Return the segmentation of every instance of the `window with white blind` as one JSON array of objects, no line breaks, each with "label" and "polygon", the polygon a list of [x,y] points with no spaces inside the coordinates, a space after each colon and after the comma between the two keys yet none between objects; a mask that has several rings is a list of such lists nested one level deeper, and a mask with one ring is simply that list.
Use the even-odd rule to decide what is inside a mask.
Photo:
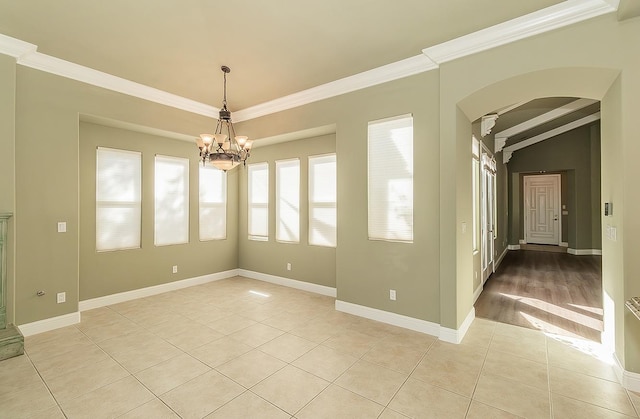
[{"label": "window with white blind", "polygon": [[199,237],[201,241],[210,240],[226,239],[226,206],[227,194],[226,190],[227,180],[226,172],[215,168],[211,166],[201,166],[199,170]]},{"label": "window with white blind", "polygon": [[276,161],[276,240],[281,242],[298,243],[300,239],[300,163],[299,159],[292,159],[288,160]]},{"label": "window with white blind", "polygon": [[156,155],[155,160],[155,227],[154,242],[156,246],[188,243],[189,239],[189,159]]},{"label": "window with white blind", "polygon": [[96,251],[105,251],[140,248],[141,244],[141,152],[136,152],[106,148],[98,148],[96,154]]},{"label": "window with white blind", "polygon": [[413,242],[413,120],[411,114],[369,122],[368,128],[368,231],[369,239],[408,242]]},{"label": "window with white blind", "polygon": [[332,154],[321,156],[309,156],[309,244],[321,246],[336,247],[337,217],[337,197],[336,154]]},{"label": "window with white blind", "polygon": [[268,219],[269,197],[269,168],[268,163],[258,163],[248,165],[248,235],[250,240],[255,240],[268,241]]}]

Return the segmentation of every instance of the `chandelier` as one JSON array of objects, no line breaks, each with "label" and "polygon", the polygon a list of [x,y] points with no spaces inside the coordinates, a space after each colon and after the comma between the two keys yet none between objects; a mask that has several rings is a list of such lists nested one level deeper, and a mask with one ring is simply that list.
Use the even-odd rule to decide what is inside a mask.
[{"label": "chandelier", "polygon": [[236,136],[234,128],[231,119],[231,112],[227,109],[226,86],[226,75],[230,72],[230,68],[222,65],[221,69],[224,74],[224,93],[223,106],[220,110],[217,126],[213,134],[202,134],[195,140],[200,151],[200,155],[204,166],[208,159],[216,168],[224,171],[231,170],[241,163],[246,164],[246,161],[250,154],[252,143],[247,136]]}]

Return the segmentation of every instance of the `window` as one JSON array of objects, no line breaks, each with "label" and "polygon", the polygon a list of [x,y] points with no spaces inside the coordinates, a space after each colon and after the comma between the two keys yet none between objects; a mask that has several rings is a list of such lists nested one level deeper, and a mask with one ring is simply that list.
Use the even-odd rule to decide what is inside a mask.
[{"label": "window", "polygon": [[209,240],[226,239],[226,189],[227,179],[226,172],[215,168],[211,166],[201,166],[199,170],[199,237],[201,241]]},{"label": "window", "polygon": [[334,247],[336,246],[337,212],[336,204],[337,200],[336,165],[336,154],[321,156],[313,156],[309,157],[309,244],[313,245]]},{"label": "window", "polygon": [[269,195],[269,184],[268,163],[258,163],[248,165],[248,233],[249,239],[267,241],[268,239],[268,217]]},{"label": "window", "polygon": [[276,161],[276,217],[277,221],[276,234],[276,240],[281,242],[298,243],[300,239],[300,166],[299,159],[290,159],[292,160]]},{"label": "window", "polygon": [[473,217],[472,221],[473,227],[472,237],[473,243],[473,251],[476,252],[479,250],[479,244],[480,212],[480,159],[480,143],[474,135],[472,138],[472,205]]},{"label": "window", "polygon": [[96,250],[101,251],[140,248],[141,244],[141,153],[107,148],[98,148],[96,154]]},{"label": "window", "polygon": [[154,242],[156,246],[188,243],[189,237],[189,159],[156,155],[155,160],[155,229]]},{"label": "window", "polygon": [[368,126],[368,231],[369,239],[408,242],[413,242],[413,123],[411,114],[392,118],[370,122]]}]

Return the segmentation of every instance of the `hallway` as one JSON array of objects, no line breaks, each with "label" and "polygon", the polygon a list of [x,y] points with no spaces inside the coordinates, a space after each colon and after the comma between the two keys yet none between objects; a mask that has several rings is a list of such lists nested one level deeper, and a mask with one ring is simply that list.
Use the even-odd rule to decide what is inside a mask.
[{"label": "hallway", "polygon": [[603,326],[601,256],[576,256],[567,254],[537,251],[520,251],[509,251],[499,268],[487,281],[482,292],[475,305],[477,317],[539,330],[550,333],[575,338],[583,338],[599,342]]}]

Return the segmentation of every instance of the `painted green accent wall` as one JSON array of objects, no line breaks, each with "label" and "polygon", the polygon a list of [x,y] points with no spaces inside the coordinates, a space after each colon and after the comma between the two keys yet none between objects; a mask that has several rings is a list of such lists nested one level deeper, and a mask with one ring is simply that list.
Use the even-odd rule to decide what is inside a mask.
[{"label": "painted green accent wall", "polygon": [[[595,129],[590,125],[580,127],[555,137],[514,152],[507,166],[510,174],[520,174],[517,184],[510,181],[509,187],[511,191],[518,189],[518,196],[523,196],[523,176],[534,175],[543,170],[547,174],[560,173],[562,177],[562,203],[570,214],[562,216],[562,241],[567,242],[570,249],[601,249],[600,220],[599,208],[600,204],[600,150],[599,123],[595,123]],[[510,213],[512,218],[511,225],[517,225],[518,230],[511,233],[511,244],[518,244],[518,239],[524,239],[524,218],[523,203],[521,198],[517,203],[520,211]],[[595,208],[597,214],[592,214]]]},{"label": "painted green accent wall", "polygon": [[[247,187],[247,168],[239,169],[240,180],[239,197],[239,267],[243,269],[292,279],[330,287],[336,287],[336,248],[308,245],[308,156],[335,153],[336,141],[335,134],[255,148],[250,159],[251,163],[269,162],[269,241],[248,240]],[[300,165],[300,243],[287,243],[277,242],[275,238],[276,226],[276,182],[275,161],[299,157]],[[292,271],[286,271],[287,263],[292,263]]]},{"label": "painted green accent wall", "polygon": [[[199,235],[198,176],[200,163],[194,143],[172,139],[116,128],[80,122],[79,136],[80,140],[80,254],[79,295],[80,301],[89,299],[233,269],[238,267],[237,237],[238,209],[238,169],[227,173],[227,240],[199,241]],[[142,152],[142,241],[140,249],[96,252],[95,216],[96,210],[95,196],[96,192],[96,147],[107,147]],[[156,154],[186,158],[190,159],[189,172],[189,243],[169,246],[154,246],[154,159]],[[172,274],[172,265],[178,265],[178,273]]]}]

